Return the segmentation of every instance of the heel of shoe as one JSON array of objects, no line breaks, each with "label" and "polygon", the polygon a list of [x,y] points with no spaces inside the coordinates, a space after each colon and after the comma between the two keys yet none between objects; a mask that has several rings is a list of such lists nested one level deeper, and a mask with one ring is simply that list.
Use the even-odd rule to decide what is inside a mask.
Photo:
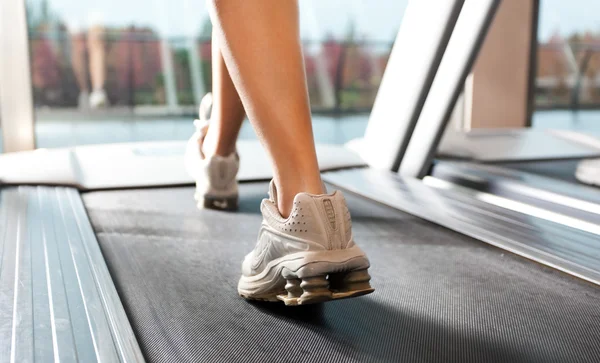
[{"label": "heel of shoe", "polygon": [[203,209],[209,209],[225,211],[236,211],[238,208],[238,196],[237,196],[222,198],[224,197],[215,197],[205,196],[197,198],[197,204],[198,208]]},{"label": "heel of shoe", "polygon": [[283,294],[277,295],[277,299],[281,300],[287,305],[303,305],[323,302],[336,299],[340,299],[365,295],[374,291],[370,284],[370,276],[367,269],[363,269],[353,271],[339,272],[314,276],[299,278],[292,276],[287,276],[285,288],[288,294]]}]

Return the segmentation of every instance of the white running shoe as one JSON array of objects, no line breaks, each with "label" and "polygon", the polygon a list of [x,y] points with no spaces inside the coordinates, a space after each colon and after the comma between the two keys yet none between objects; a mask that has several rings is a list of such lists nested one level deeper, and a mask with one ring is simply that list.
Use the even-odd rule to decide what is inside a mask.
[{"label": "white running shoe", "polygon": [[576,170],[576,178],[580,181],[584,183],[596,186],[600,186],[600,159],[590,159],[588,160],[584,160],[579,163]]},{"label": "white running shoe", "polygon": [[101,90],[93,90],[89,97],[89,106],[93,109],[95,109],[108,106],[108,98],[104,90],[100,89]]},{"label": "white running shoe", "polygon": [[239,159],[237,151],[225,157],[216,155],[206,158],[202,151],[202,145],[208,129],[210,115],[212,104],[212,97],[209,92],[201,102],[199,110],[199,120],[194,121],[196,131],[189,140],[186,148],[185,161],[187,172],[196,180],[196,188],[195,197],[199,208],[205,208],[230,211],[238,209],[238,188],[237,175],[239,168]]},{"label": "white running shoe", "polygon": [[238,286],[238,293],[246,299],[272,301],[282,300],[286,305],[301,305],[363,295],[374,291],[369,282],[370,278],[368,271],[370,264],[365,254],[355,243],[352,236],[351,219],[345,200],[340,190],[330,194],[316,195],[305,193],[298,193],[294,199],[293,210],[288,218],[283,218],[277,208],[276,192],[274,182],[270,182],[270,199],[262,200],[261,209],[263,220],[256,247],[245,258],[242,265],[242,274]]}]

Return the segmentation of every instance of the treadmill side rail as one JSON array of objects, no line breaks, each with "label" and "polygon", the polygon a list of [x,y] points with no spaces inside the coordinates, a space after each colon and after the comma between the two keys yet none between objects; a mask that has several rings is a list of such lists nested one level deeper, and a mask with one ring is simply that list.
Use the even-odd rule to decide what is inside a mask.
[{"label": "treadmill side rail", "polygon": [[37,361],[128,362],[143,362],[144,359],[108,271],[79,194],[75,189],[62,187],[16,187],[0,189],[0,362],[24,361],[31,362]]},{"label": "treadmill side rail", "polygon": [[597,262],[600,257],[600,247],[597,234],[566,226],[549,219],[508,208],[498,203],[492,203],[495,196],[478,195],[476,191],[458,187],[454,188],[442,183],[439,188],[427,185],[420,179],[401,176],[395,173],[367,168],[324,173],[323,180],[338,187],[360,195],[471,237],[594,283],[600,286],[600,267]]}]

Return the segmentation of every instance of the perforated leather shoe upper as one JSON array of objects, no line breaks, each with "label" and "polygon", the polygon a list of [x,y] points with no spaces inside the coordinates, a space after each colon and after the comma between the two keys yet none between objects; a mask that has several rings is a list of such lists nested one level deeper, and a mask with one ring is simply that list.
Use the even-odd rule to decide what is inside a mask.
[{"label": "perforated leather shoe upper", "polygon": [[344,249],[354,246],[351,229],[351,219],[344,196],[339,190],[329,194],[316,195],[305,193],[298,193],[294,200],[292,210],[288,218],[283,218],[279,212],[277,206],[276,193],[273,182],[271,182],[270,198],[262,200],[261,209],[263,220],[255,249],[246,256],[241,270],[246,277],[262,271],[268,262],[292,253],[307,251],[316,251]]}]

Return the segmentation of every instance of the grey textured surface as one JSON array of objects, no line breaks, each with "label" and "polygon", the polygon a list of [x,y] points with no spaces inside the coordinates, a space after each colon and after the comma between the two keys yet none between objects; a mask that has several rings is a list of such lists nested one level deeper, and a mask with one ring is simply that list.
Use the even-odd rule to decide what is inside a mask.
[{"label": "grey textured surface", "polygon": [[142,362],[143,357],[115,289],[87,217],[78,192],[72,188],[36,187],[20,187],[0,189],[0,362],[47,362],[51,361],[80,362]]},{"label": "grey textured surface", "polygon": [[600,290],[593,285],[405,214],[347,194],[354,223],[355,237],[371,258],[374,293],[364,297],[299,308],[286,308],[279,304],[249,303],[237,296],[236,287],[242,258],[253,246],[261,219],[258,209],[260,200],[267,192],[267,183],[241,185],[241,211],[237,213],[195,210],[192,188],[181,188],[96,192],[84,195],[84,200],[111,272],[147,359],[152,362],[351,362],[359,361],[405,362],[600,362]]}]

